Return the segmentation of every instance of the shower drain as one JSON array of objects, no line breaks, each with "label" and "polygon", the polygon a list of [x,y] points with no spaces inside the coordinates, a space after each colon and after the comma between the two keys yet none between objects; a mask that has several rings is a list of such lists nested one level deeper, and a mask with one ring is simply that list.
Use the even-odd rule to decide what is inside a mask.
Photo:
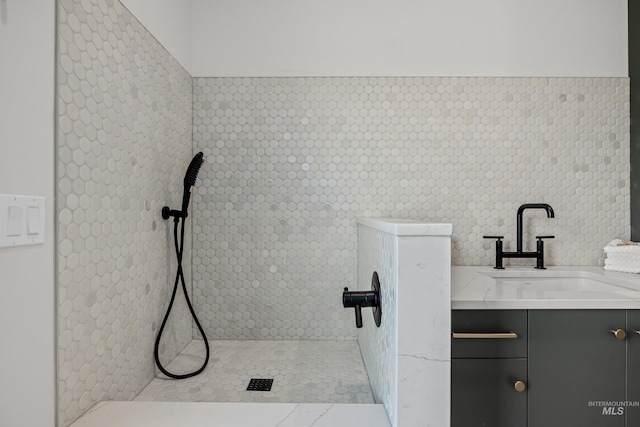
[{"label": "shower drain", "polygon": [[252,378],[249,383],[248,388],[247,386],[247,391],[270,391],[273,383],[273,379]]}]

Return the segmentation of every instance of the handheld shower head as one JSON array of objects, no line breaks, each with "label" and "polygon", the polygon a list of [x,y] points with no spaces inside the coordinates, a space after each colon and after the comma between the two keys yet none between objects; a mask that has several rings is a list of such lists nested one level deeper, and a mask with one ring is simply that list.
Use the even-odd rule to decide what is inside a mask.
[{"label": "handheld shower head", "polygon": [[186,215],[190,198],[191,187],[195,185],[198,173],[204,160],[203,159],[203,154],[204,153],[200,152],[195,155],[190,163],[184,178],[184,188],[182,208],[182,212]]},{"label": "handheld shower head", "polygon": [[184,187],[188,188],[194,185],[196,181],[198,173],[204,161],[203,158],[203,152],[200,152],[195,155],[190,163],[184,178]]},{"label": "handheld shower head", "polygon": [[163,219],[168,219],[173,216],[177,222],[179,218],[187,218],[187,212],[190,199],[191,187],[195,185],[199,170],[204,161],[202,152],[199,152],[194,156],[189,165],[184,178],[184,189],[182,207],[181,211],[172,210],[167,206],[163,207],[162,214]]}]

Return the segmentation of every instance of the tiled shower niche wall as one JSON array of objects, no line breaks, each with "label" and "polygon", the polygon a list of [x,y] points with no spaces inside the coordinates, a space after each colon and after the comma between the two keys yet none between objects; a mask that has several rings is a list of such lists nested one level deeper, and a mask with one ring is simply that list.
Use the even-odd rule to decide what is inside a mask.
[{"label": "tiled shower niche wall", "polygon": [[[176,267],[173,251],[172,222],[161,220],[160,212],[165,203],[178,208],[182,194],[182,179],[191,156],[192,78],[117,0],[61,0],[58,11],[58,114],[57,195],[58,223],[58,336],[59,426],[65,427],[100,400],[130,400],[155,376],[152,345],[170,296]],[[191,321],[185,305],[179,297],[179,302],[162,341],[161,358],[167,362],[191,340]],[[191,259],[187,245],[186,260]],[[190,274],[188,263],[184,272]]]},{"label": "tiled shower niche wall", "polygon": [[548,220],[541,211],[526,211],[526,242],[535,234],[556,235],[546,246],[548,265],[602,265],[604,245],[614,237],[629,237],[629,80],[624,78],[198,78],[194,79],[194,148],[206,153],[206,177],[195,200],[193,272],[195,301],[208,335],[217,339],[347,339],[355,337],[353,312],[342,308],[340,300],[342,288],[356,284],[356,217],[401,217],[453,223],[453,263],[457,265],[492,265],[493,242],[483,240],[482,235],[505,235],[505,250],[515,247],[516,211],[521,203],[542,202],[552,204],[557,217]]}]

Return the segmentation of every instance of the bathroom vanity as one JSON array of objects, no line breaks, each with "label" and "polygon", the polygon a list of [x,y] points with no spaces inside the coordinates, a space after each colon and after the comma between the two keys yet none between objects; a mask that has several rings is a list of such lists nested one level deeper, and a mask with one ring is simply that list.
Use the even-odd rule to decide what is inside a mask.
[{"label": "bathroom vanity", "polygon": [[488,267],[452,267],[452,427],[477,425],[518,427],[567,426],[640,426],[640,291],[640,277],[630,274],[604,271],[601,267],[553,267],[542,271],[529,268],[513,268],[498,270]]}]

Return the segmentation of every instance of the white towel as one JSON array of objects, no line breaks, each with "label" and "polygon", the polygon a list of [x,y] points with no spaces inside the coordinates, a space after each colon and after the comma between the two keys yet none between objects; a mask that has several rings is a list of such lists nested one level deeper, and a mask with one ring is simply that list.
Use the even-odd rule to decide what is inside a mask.
[{"label": "white towel", "polygon": [[626,240],[615,239],[605,246],[604,251],[606,258],[604,268],[606,270],[618,271],[630,273],[640,273],[640,244]]}]

